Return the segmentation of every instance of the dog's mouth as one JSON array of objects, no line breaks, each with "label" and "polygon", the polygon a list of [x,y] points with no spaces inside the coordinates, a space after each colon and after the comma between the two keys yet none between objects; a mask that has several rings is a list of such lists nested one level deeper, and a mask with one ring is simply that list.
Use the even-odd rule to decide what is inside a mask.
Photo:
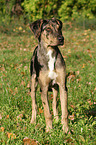
[{"label": "dog's mouth", "polygon": [[64,37],[63,36],[59,36],[58,39],[58,45],[63,45],[64,43]]}]

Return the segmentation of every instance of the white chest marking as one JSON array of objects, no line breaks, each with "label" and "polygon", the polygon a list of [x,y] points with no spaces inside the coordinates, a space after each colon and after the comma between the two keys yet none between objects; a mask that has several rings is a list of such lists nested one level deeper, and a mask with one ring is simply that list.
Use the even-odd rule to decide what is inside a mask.
[{"label": "white chest marking", "polygon": [[52,50],[49,50],[47,54],[49,57],[48,65],[49,69],[50,70],[48,75],[50,79],[51,77],[52,80],[56,80],[57,75],[55,71],[54,73],[54,69],[55,61],[56,61],[55,57],[52,57]]}]

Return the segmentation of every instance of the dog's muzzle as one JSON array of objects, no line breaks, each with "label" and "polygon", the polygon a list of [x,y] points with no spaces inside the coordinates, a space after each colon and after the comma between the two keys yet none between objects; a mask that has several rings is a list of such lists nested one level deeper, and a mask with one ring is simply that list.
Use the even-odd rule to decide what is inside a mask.
[{"label": "dog's muzzle", "polygon": [[62,35],[58,37],[59,43],[61,45],[65,44],[64,43],[64,37]]}]

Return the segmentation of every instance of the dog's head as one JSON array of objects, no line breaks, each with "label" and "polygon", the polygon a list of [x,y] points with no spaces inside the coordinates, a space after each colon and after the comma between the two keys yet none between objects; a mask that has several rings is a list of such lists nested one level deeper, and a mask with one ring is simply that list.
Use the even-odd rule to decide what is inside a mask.
[{"label": "dog's head", "polygon": [[41,19],[34,22],[30,24],[31,31],[34,33],[36,38],[38,38],[39,42],[42,41],[45,43],[46,43],[47,46],[52,46],[63,45],[64,41],[64,37],[62,35],[62,30],[61,32],[62,26],[62,22],[60,20],[53,18],[52,19],[46,20]]}]

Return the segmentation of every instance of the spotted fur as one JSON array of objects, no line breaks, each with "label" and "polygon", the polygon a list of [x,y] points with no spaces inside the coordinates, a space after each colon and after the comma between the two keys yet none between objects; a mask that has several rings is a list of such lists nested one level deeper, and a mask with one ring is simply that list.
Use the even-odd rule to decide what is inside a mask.
[{"label": "spotted fur", "polygon": [[50,87],[53,92],[53,102],[52,104],[54,117],[57,121],[59,119],[58,114],[57,103],[56,99],[58,92],[58,88],[59,86],[60,94],[61,107],[62,117],[61,121],[62,125],[62,129],[66,132],[68,131],[68,119],[67,100],[67,95],[66,78],[66,74],[65,63],[61,53],[58,47],[59,45],[63,45],[64,43],[64,37],[63,37],[61,29],[62,29],[62,23],[60,20],[52,18],[53,19],[47,20],[42,20],[44,19],[38,20],[30,24],[30,28],[31,30],[34,34],[38,41],[38,45],[35,49],[31,60],[31,65],[30,69],[31,75],[31,88],[32,108],[32,114],[31,123],[36,123],[36,107],[37,109],[36,102],[36,92],[37,84],[39,83],[41,91],[41,96],[42,102],[44,109],[44,113],[46,124],[46,130],[47,132],[51,130],[49,129],[52,129],[52,116],[50,112],[47,95]]}]

